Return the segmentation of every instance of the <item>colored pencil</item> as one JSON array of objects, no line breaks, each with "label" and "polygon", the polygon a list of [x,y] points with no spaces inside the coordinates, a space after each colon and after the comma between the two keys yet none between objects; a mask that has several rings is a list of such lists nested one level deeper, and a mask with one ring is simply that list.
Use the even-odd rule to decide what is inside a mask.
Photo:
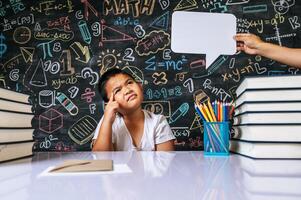
[{"label": "colored pencil", "polygon": [[212,116],[213,121],[216,122],[217,121],[212,107],[209,99],[208,102],[207,102],[209,110]]}]

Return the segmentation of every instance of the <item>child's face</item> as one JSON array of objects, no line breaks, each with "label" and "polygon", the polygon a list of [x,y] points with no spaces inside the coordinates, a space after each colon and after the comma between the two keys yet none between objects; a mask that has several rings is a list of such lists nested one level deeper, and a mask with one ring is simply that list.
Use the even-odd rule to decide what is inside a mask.
[{"label": "child's face", "polygon": [[[109,100],[112,94],[114,96],[113,100],[118,102],[121,109],[126,112],[140,107],[143,100],[143,97],[142,86],[136,82],[130,77],[124,74],[118,74],[110,78],[106,84],[106,89],[105,87],[108,97]],[[125,114],[127,113],[123,113],[121,114]]]}]

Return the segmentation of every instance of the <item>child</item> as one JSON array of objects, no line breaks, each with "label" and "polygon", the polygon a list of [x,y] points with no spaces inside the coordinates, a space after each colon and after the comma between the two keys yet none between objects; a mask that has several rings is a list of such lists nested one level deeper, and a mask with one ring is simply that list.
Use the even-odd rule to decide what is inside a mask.
[{"label": "child", "polygon": [[143,150],[170,151],[174,150],[173,142],[175,138],[166,119],[161,115],[157,115],[142,109],[141,106],[143,99],[142,85],[137,83],[132,76],[119,69],[115,68],[109,70],[102,75],[99,82],[99,87],[100,93],[103,99],[107,104],[105,108],[103,116],[95,131],[93,139],[93,151],[123,151],[136,149],[137,150]]},{"label": "child", "polygon": [[280,46],[262,41],[258,36],[251,34],[247,34],[241,33],[243,34],[237,34],[234,38],[238,43],[237,51],[243,51],[248,54],[255,55],[260,55],[276,61],[279,62],[283,63],[287,65],[292,66],[299,68],[301,68],[301,48],[289,48]]}]

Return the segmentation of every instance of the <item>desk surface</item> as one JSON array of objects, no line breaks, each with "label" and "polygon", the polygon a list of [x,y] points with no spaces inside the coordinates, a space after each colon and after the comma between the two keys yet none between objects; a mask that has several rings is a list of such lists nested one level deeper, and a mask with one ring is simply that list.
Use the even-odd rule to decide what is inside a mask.
[{"label": "desk surface", "polygon": [[[228,157],[204,157],[202,152],[110,152],[106,153],[78,152],[71,153],[38,153],[30,159],[0,164],[0,200],[6,200],[10,199],[17,200],[53,200],[57,199],[84,200],[120,200],[155,200],[159,199],[186,200],[204,199],[217,200],[248,200],[253,199],[294,200],[301,199],[301,160],[256,160],[236,155],[232,155]],[[110,174],[102,174],[98,173],[81,175],[59,175],[53,176],[45,171],[50,167],[60,164],[66,159],[112,159],[115,166],[127,166],[128,171]]]}]

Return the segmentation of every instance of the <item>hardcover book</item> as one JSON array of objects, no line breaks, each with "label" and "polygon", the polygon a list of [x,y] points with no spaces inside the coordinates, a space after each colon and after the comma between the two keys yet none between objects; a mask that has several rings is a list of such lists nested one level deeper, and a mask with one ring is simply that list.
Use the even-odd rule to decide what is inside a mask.
[{"label": "hardcover book", "polygon": [[233,126],[232,129],[232,134],[233,132],[232,138],[241,140],[250,141],[283,142],[301,142],[301,124],[297,125],[293,124],[279,124],[274,125],[268,124],[258,124],[256,125],[241,125]]},{"label": "hardcover book", "polygon": [[245,90],[250,89],[256,89],[254,90],[263,89],[272,89],[297,88],[301,88],[301,75],[284,75],[282,76],[265,76],[249,77],[245,77],[236,90],[236,95],[238,96],[242,94]]},{"label": "hardcover book", "polygon": [[231,140],[230,143],[230,151],[253,158],[258,158],[289,159],[300,159],[301,157],[301,143],[287,143],[265,142],[249,142],[238,140]]},{"label": "hardcover book", "polygon": [[292,102],[301,101],[301,88],[297,89],[274,89],[250,90],[246,90],[242,93],[238,97],[235,101],[235,106],[237,107],[246,102]]},{"label": "hardcover book", "polygon": [[16,102],[14,102],[6,100],[0,99],[0,110],[10,111],[21,112],[28,113],[32,113],[32,106],[28,104]]},{"label": "hardcover book", "polygon": [[33,139],[33,135],[34,129],[30,128],[24,129],[22,128],[18,129],[14,128],[8,129],[4,129],[0,128],[0,144],[7,143],[19,142],[26,141],[32,141]]},{"label": "hardcover book", "polygon": [[0,88],[0,98],[3,99],[11,101],[19,102],[29,104],[29,95],[17,92],[2,88]]},{"label": "hardcover book", "polygon": [[3,144],[0,145],[0,162],[9,161],[25,157],[31,156],[32,154],[33,142],[23,142],[21,143]]},{"label": "hardcover book", "polygon": [[260,112],[279,111],[300,111],[301,113],[301,101],[297,101],[295,102],[245,102],[236,107],[234,111],[235,113],[233,114],[238,115],[247,112]]},{"label": "hardcover book", "polygon": [[233,119],[233,125],[237,125],[264,124],[301,124],[301,112],[299,111],[294,112],[294,111],[289,112],[283,111],[285,112],[248,112],[234,116]]},{"label": "hardcover book", "polygon": [[0,110],[0,128],[28,128],[32,127],[32,126],[31,122],[34,116],[33,114],[16,112]]}]

